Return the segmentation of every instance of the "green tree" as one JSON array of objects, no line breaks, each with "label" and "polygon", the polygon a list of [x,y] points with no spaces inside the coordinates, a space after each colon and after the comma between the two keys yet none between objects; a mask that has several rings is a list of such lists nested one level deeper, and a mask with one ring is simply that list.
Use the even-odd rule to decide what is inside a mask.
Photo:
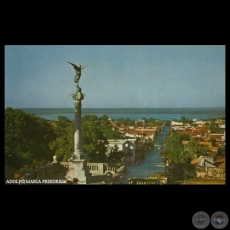
[{"label": "green tree", "polygon": [[209,150],[209,148],[207,146],[201,145],[199,143],[198,148],[196,154],[197,158],[198,157],[202,155],[207,155],[207,154]]},{"label": "green tree", "polygon": [[218,148],[217,156],[225,156],[225,146],[221,147]]},{"label": "green tree", "polygon": [[55,135],[51,126],[46,120],[35,115],[26,113],[21,110],[8,107],[5,110],[5,163],[14,167],[18,169],[26,165],[32,165],[33,162],[39,162],[44,164],[51,160],[54,153],[49,147],[49,144],[55,136]]},{"label": "green tree", "polygon": [[182,116],[180,120],[182,122],[184,123],[182,124],[189,123],[187,124],[192,124],[193,122],[193,120],[189,118],[187,118],[184,116]]},{"label": "green tree", "polygon": [[[83,151],[88,159],[89,162],[103,162],[105,158],[107,139],[104,133],[104,128],[97,122],[96,117],[92,116],[84,116],[84,121],[82,125],[82,145]],[[59,161],[67,161],[70,157],[74,150],[74,121],[70,121],[68,118],[59,116],[58,120],[54,129],[57,136],[55,140],[50,144],[50,148],[55,151],[56,156]]]},{"label": "green tree", "polygon": [[145,141],[145,145],[147,145],[147,148],[150,150],[154,148],[155,142],[155,141],[150,138],[149,138]]},{"label": "green tree", "polygon": [[127,126],[134,126],[135,125],[135,121],[130,119],[131,118],[126,118],[123,120],[123,124]]},{"label": "green tree", "polygon": [[104,115],[98,119],[101,125],[105,127],[106,127],[110,126],[110,121],[108,116],[106,115]]},{"label": "green tree", "polygon": [[82,127],[83,131],[83,137],[82,135],[83,143],[83,151],[85,152],[89,162],[95,162],[95,163],[99,162],[103,162],[105,158],[105,155],[107,148],[106,146],[108,143],[107,139],[101,129],[99,124],[97,124],[94,122],[86,122],[88,123],[84,123]]},{"label": "green tree", "polygon": [[124,151],[119,150],[118,146],[115,144],[113,148],[111,150],[109,156],[109,162],[115,163],[119,163],[121,162],[121,158],[127,156]]},{"label": "green tree", "polygon": [[120,132],[116,130],[112,130],[111,128],[100,126],[101,131],[102,131],[107,139],[118,139],[122,138],[122,134],[120,133],[118,133]]},{"label": "green tree", "polygon": [[56,137],[50,144],[50,149],[52,149],[54,151],[58,161],[67,161],[70,157],[74,150],[74,121],[72,121],[67,118],[62,116],[58,116],[58,118],[54,128],[54,131],[56,135]]},{"label": "green tree", "polygon": [[208,127],[211,133],[223,133],[222,129],[220,129],[218,125],[214,123],[211,123]]},{"label": "green tree", "polygon": [[156,122],[155,118],[150,117],[150,118],[146,120],[147,124],[150,123],[156,124],[154,123]]},{"label": "green tree", "polygon": [[184,146],[185,151],[186,151],[192,156],[194,157],[192,158],[196,158],[197,157],[198,149],[198,148],[200,141],[198,138],[190,138],[189,142],[186,144]]},{"label": "green tree", "polygon": [[189,139],[189,135],[185,134],[180,134],[176,133],[171,136],[167,136],[163,141],[163,145],[164,147],[162,151],[163,151],[166,156],[166,157],[170,162],[179,163],[184,163],[191,159],[194,159],[194,153],[191,151],[185,150],[185,149],[182,143],[183,140],[187,140]]},{"label": "green tree", "polygon": [[94,121],[94,122],[98,122],[99,121],[97,116],[95,115],[84,115],[82,118],[82,123]]}]

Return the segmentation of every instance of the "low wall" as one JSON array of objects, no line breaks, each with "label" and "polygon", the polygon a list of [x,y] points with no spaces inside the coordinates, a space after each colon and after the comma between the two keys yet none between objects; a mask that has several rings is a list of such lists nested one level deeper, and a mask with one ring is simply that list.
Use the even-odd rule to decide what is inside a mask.
[{"label": "low wall", "polygon": [[45,179],[50,178],[48,177],[54,173],[64,171],[68,170],[67,169],[67,168],[63,166],[58,162],[53,162],[31,172],[24,175],[24,178],[27,179]]},{"label": "low wall", "polygon": [[136,178],[130,178],[128,179],[128,183],[132,185],[163,185],[167,184],[167,177],[163,177],[165,178],[159,178],[161,179],[155,178],[142,178],[144,179]]},{"label": "low wall", "polygon": [[225,180],[226,178],[226,173],[225,169],[217,168],[218,167],[213,168],[197,167],[196,168],[196,177],[199,177],[207,179],[216,179]]}]

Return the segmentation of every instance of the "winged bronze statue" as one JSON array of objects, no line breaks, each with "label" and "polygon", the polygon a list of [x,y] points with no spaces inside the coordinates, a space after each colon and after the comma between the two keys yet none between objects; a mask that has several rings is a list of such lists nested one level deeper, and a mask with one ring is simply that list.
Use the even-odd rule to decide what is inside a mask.
[{"label": "winged bronze statue", "polygon": [[76,72],[76,75],[74,80],[77,84],[78,86],[81,75],[82,70],[87,66],[88,65],[86,65],[82,67],[81,65],[79,66],[76,65],[70,62],[67,62],[72,65]]}]

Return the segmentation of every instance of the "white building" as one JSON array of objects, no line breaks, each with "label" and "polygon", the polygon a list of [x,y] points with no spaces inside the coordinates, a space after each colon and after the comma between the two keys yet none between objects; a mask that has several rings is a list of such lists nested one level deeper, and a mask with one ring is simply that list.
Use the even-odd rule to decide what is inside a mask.
[{"label": "white building", "polygon": [[136,138],[134,139],[119,139],[113,140],[115,139],[109,139],[108,141],[109,143],[107,147],[107,152],[106,154],[108,155],[113,147],[116,145],[118,147],[118,151],[122,151],[126,153],[129,153],[130,155],[131,156],[127,157],[127,163],[132,164],[134,164],[136,159],[137,159],[137,156],[138,142]]},{"label": "white building", "polygon": [[171,121],[171,126],[174,126],[183,125],[183,122],[181,122]]},{"label": "white building", "polygon": [[191,161],[191,164],[195,164],[200,167],[201,167],[212,168],[217,166],[213,165],[213,156],[203,156],[201,155],[200,157],[195,159]]}]

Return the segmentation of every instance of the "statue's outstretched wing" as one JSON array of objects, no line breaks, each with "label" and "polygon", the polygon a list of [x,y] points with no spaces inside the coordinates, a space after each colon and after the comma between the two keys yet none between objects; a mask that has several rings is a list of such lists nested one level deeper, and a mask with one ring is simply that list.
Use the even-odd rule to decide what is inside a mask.
[{"label": "statue's outstretched wing", "polygon": [[67,63],[71,64],[74,68],[75,70],[80,71],[82,70],[82,68],[77,66],[77,65],[74,64],[70,62]]},{"label": "statue's outstretched wing", "polygon": [[86,69],[86,66],[90,65],[88,64],[86,65],[82,67],[81,68],[82,71],[85,67]]}]

